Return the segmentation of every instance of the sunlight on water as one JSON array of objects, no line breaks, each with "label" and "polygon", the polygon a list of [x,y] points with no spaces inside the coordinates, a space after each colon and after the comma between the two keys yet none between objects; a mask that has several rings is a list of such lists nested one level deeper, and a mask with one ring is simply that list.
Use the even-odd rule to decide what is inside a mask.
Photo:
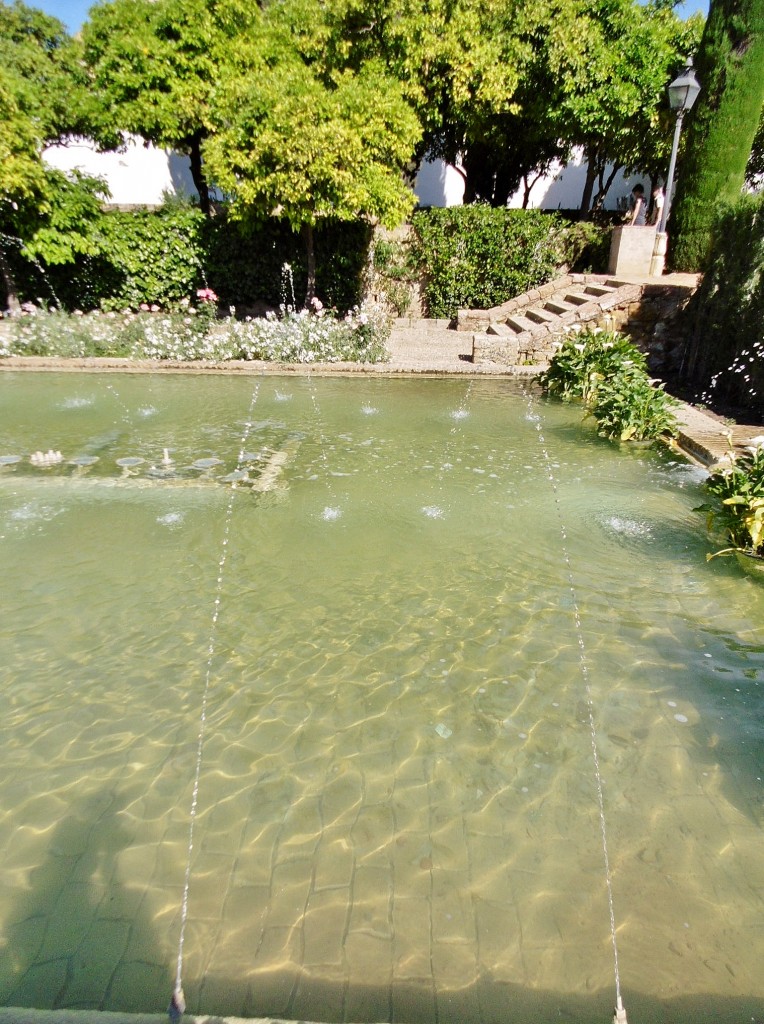
[{"label": "sunlight on water", "polygon": [[[504,381],[33,375],[0,376],[0,452],[23,455],[0,471],[0,657],[5,714],[0,721],[0,1004],[164,1012],[173,985],[201,699],[209,657],[210,687],[190,885],[183,985],[190,1012],[336,1021],[606,1021],[612,1017],[613,969],[586,696],[581,681],[576,623],[548,476],[537,442],[539,416],[558,491],[589,667],[607,821],[622,989],[631,1022],[744,1022],[764,1015],[762,771],[762,589],[721,559],[708,564],[699,472],[667,452],[620,450],[582,428],[576,409],[539,401],[532,408]],[[61,450],[62,464],[33,467],[30,452]],[[216,599],[221,551],[228,559]]]}]

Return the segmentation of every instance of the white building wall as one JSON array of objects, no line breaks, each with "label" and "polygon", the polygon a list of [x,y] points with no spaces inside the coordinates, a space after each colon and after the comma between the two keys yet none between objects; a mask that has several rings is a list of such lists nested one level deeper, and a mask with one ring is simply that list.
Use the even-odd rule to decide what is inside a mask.
[{"label": "white building wall", "polygon": [[465,188],[465,181],[463,176],[454,166],[446,164],[443,160],[423,161],[416,179],[414,189],[420,207],[448,207],[462,205]]},{"label": "white building wall", "polygon": [[[586,166],[582,149],[577,149],[568,164],[554,163],[547,174],[541,177],[532,187],[528,208],[549,210],[562,209],[579,209],[585,184]],[[464,192],[463,176],[455,169],[437,160],[423,163],[414,189],[422,206],[450,206],[461,204]],[[626,202],[633,185],[640,180],[649,193],[649,181],[640,177],[627,177],[619,170],[605,198],[604,209],[613,210],[619,209],[619,200]],[[511,198],[508,204],[509,208],[522,208],[524,192],[521,187]]]},{"label": "white building wall", "polygon": [[66,145],[48,147],[44,153],[44,161],[54,168],[65,171],[77,170],[106,179],[110,193],[108,202],[118,205],[157,205],[162,203],[164,192],[192,195],[196,193],[191,177],[188,158],[157,148],[152,144],[144,145],[142,139],[130,138],[123,153],[98,153],[86,140],[78,140]]},{"label": "white building wall", "polygon": [[[188,157],[160,149],[137,138],[130,138],[123,153],[97,153],[92,145],[83,140],[46,149],[44,156],[47,163],[61,170],[78,170],[105,178],[111,194],[108,202],[118,205],[161,205],[165,193],[195,195],[196,191],[191,178]],[[556,164],[532,188],[528,207],[550,210],[579,208],[587,170],[582,152],[578,150],[567,165]],[[449,207],[462,204],[465,188],[464,176],[456,168],[440,160],[424,161],[416,179],[414,189],[420,206]],[[625,201],[634,184],[641,179],[647,191],[650,182],[639,178],[627,178],[619,171],[606,197],[605,209],[616,210],[620,200]],[[523,193],[521,188],[509,201],[509,208],[522,207]]]}]

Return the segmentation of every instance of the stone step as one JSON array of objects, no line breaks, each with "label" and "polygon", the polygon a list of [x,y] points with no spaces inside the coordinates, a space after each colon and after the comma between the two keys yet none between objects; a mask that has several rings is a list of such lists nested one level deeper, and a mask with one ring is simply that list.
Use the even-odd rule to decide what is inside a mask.
[{"label": "stone step", "polygon": [[401,317],[393,319],[393,329],[415,329],[421,331],[438,331],[450,329],[451,325],[451,320],[447,319],[433,319],[406,317]]},{"label": "stone step", "polygon": [[590,283],[584,289],[584,293],[593,296],[599,297],[613,293],[617,290],[615,287],[607,285],[595,283]]},{"label": "stone step", "polygon": [[514,314],[506,317],[506,324],[516,333],[523,333],[527,331],[531,331],[538,327],[538,322],[529,319],[525,316],[518,314]]},{"label": "stone step", "polygon": [[588,295],[584,292],[576,292],[572,291],[565,294],[565,301],[574,305],[577,306],[583,305],[589,302],[593,301],[592,296]]},{"label": "stone step", "polygon": [[530,307],[525,310],[525,316],[531,320],[538,324],[548,324],[556,322],[558,318],[556,314],[546,309],[537,307]]},{"label": "stone step", "polygon": [[494,336],[509,338],[515,337],[516,332],[509,327],[506,323],[498,322],[491,322],[485,332]]},{"label": "stone step", "polygon": [[556,298],[552,298],[545,303],[543,308],[553,313],[561,315],[576,309],[576,305]]}]

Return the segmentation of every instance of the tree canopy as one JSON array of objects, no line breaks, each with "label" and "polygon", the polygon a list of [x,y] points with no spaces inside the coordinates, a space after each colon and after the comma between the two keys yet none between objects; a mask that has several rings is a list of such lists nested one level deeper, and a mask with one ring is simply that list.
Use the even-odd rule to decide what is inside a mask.
[{"label": "tree canopy", "polygon": [[717,205],[722,201],[733,201],[738,198],[744,185],[746,170],[764,107],[764,0],[712,0],[696,63],[701,90],[695,106],[689,114],[685,157],[681,164],[676,197],[672,213],[672,232],[671,261],[677,269],[692,271],[702,270],[711,251],[712,231]]},{"label": "tree canopy", "polygon": [[83,229],[104,190],[103,182],[77,175],[67,175],[44,166],[43,148],[74,135],[98,135],[78,42],[68,36],[61,22],[16,0],[13,6],[0,2],[0,105],[4,114],[0,122],[0,271],[10,305],[16,301],[10,250],[15,247],[35,258],[41,255],[50,262],[65,262],[90,245]]},{"label": "tree canopy", "polygon": [[204,210],[209,211],[209,185],[203,166],[203,144],[209,133],[210,109],[222,65],[229,60],[239,38],[252,38],[262,17],[258,6],[231,0],[113,0],[95,6],[83,30],[84,55],[94,93],[99,99],[102,126],[113,125],[153,143],[189,155],[192,176]]},{"label": "tree canopy", "polygon": [[[441,156],[460,167],[467,183],[466,197],[503,206],[522,180],[528,193],[534,174],[583,145],[591,168],[581,206],[588,211],[606,192],[605,163],[658,175],[667,163],[673,122],[666,108],[665,84],[699,39],[700,19],[682,22],[665,0],[525,0],[334,0],[109,0],[94,5],[80,40],[70,39],[59,22],[16,1],[11,7],[0,0],[0,95],[6,115],[0,127],[0,187],[5,204],[24,198],[40,216],[46,212],[45,190],[54,180],[40,162],[41,147],[70,135],[88,135],[102,148],[118,148],[129,134],[188,155],[202,210],[211,212],[210,185],[224,192],[236,216],[281,216],[307,237],[318,220],[363,218],[392,224],[412,209],[411,175],[425,154]],[[97,195],[97,185],[70,181]],[[75,212],[70,191],[63,206]]]}]

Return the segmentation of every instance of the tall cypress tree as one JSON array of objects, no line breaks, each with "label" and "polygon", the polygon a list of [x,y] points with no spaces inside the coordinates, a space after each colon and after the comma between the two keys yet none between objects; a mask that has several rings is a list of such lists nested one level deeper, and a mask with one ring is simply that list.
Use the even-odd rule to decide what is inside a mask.
[{"label": "tall cypress tree", "polygon": [[702,89],[690,122],[671,221],[671,264],[676,270],[702,271],[709,253],[714,208],[719,199],[732,201],[739,196],[744,182],[746,167],[764,104],[764,0],[711,0],[710,11],[695,64]]}]

